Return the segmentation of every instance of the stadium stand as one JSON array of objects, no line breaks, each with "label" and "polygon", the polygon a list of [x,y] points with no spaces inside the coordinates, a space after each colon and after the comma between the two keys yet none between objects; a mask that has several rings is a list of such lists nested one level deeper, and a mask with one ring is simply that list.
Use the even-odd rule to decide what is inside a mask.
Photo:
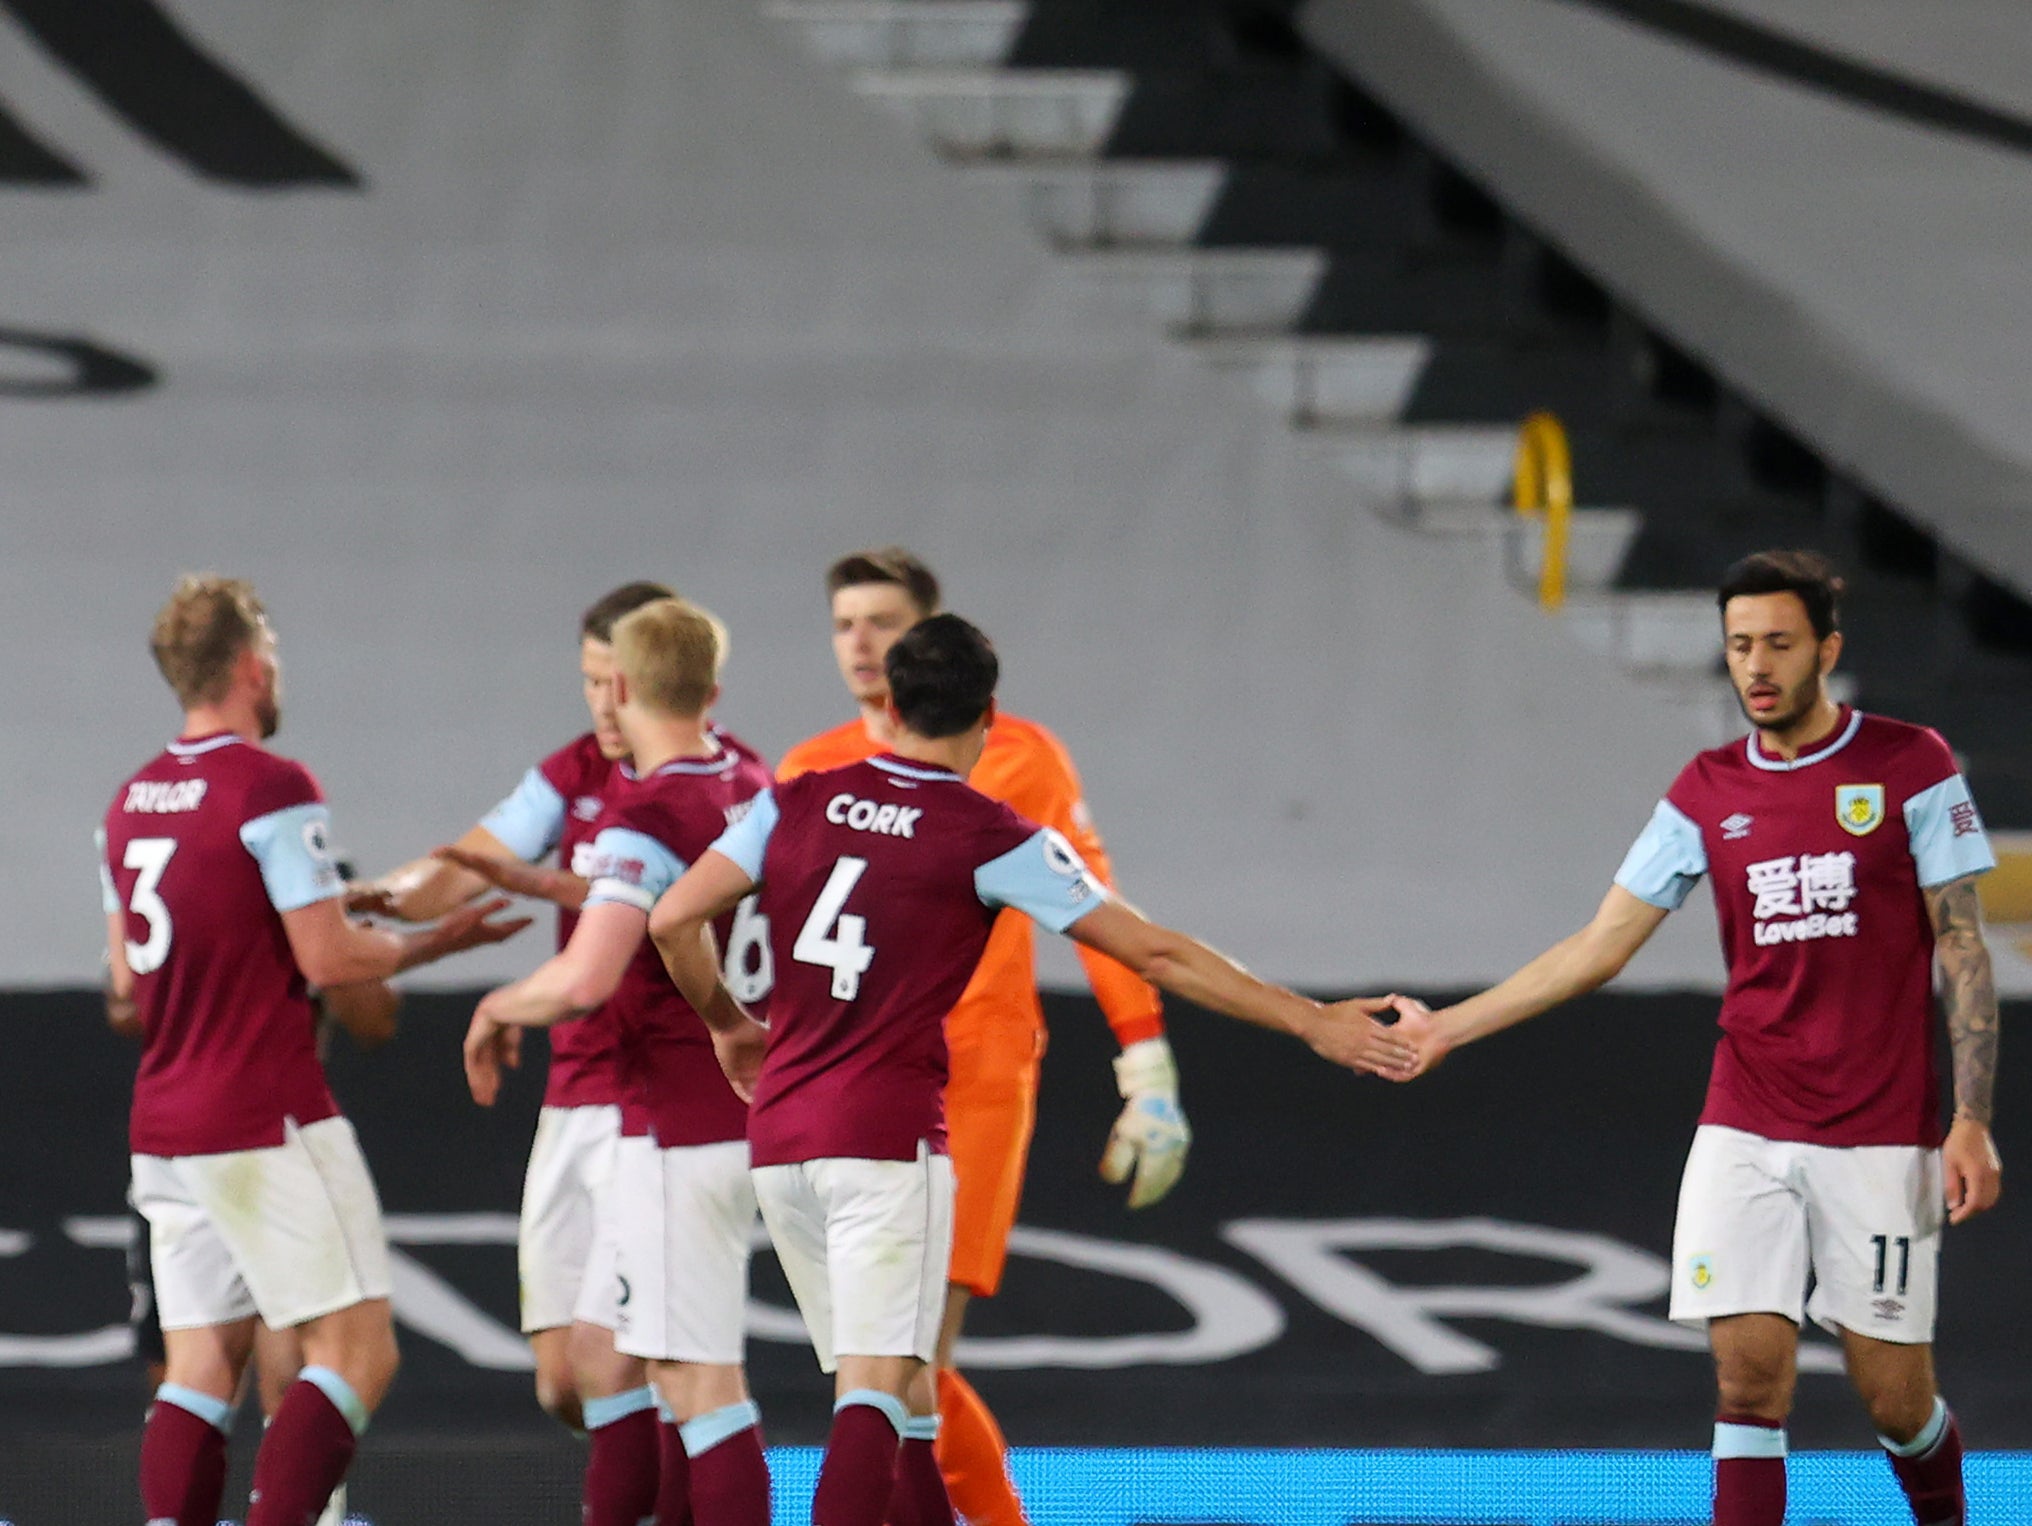
[{"label": "stadium stand", "polygon": [[[112,779],[158,742],[169,713],[139,635],[178,566],[249,570],[281,621],[291,696],[287,743],[320,771],[350,854],[373,868],[456,831],[576,723],[570,628],[589,591],[656,569],[721,610],[734,627],[726,721],[771,751],[839,716],[817,573],[836,549],[898,538],[919,548],[1006,652],[1013,700],[1070,739],[1128,884],[1161,916],[1209,928],[1266,971],[1317,983],[1499,974],[1540,936],[1496,907],[1487,931],[1463,939],[1454,918],[1483,903],[1491,864],[1532,864],[1578,918],[1681,759],[1715,733],[1715,710],[1631,681],[1502,590],[1486,543],[1406,536],[1312,440],[1289,438],[1144,316],[1144,298],[1030,246],[1008,187],[957,180],[756,10],[732,3],[663,10],[436,0],[387,26],[248,3],[206,11],[203,40],[361,182],[256,193],[197,179],[34,53],[10,57],[0,93],[98,177],[81,191],[11,187],[0,301],[16,328],[88,338],[155,371],[153,387],[9,402],[5,630],[36,662],[6,668],[4,764],[36,809],[13,818],[0,977],[29,985],[89,980],[96,958],[87,833]],[[1640,978],[1668,986],[1714,977],[1707,931],[1692,918],[1646,956]],[[517,971],[523,956],[504,950],[458,978]],[[1569,745],[1609,725],[1614,747]]]},{"label": "stadium stand", "polygon": [[2024,299],[2025,241],[2010,188],[2032,174],[2020,71],[2026,39],[2008,6],[1969,4],[1911,26],[1909,12],[1792,0],[1776,5],[1510,0],[1490,6],[1414,0],[1358,5],[1319,0],[1302,10],[1305,36],[1509,212],[1589,272],[1599,307],[1635,315],[1721,382],[1722,428],[1743,443],[1748,468],[1784,492],[1760,501],[1692,477],[1688,503],[1661,494],[1625,574],[1658,585],[1697,580],[1719,551],[1791,532],[1837,552],[1860,576],[1854,656],[1865,704],[1939,724],[1966,752],[1992,817],[2011,828],[2032,822],[2032,776],[2007,716],[2027,689],[2032,520],[2024,510],[2032,474],[2014,401],[2024,393],[2023,360],[2011,338]]},{"label": "stadium stand", "polygon": [[[1444,27],[1453,0],[1214,4],[1210,0],[426,1],[390,12],[215,0],[148,42],[176,59],[181,108],[150,118],[49,4],[0,4],[1,631],[24,660],[0,668],[9,881],[0,891],[0,1149],[25,1165],[0,1227],[0,1521],[106,1520],[129,1514],[140,1377],[126,1362],[120,1114],[130,1054],[99,1025],[88,836],[111,780],[158,742],[170,715],[140,638],[175,569],[213,564],[254,574],[282,624],[293,711],[283,742],[318,766],[354,857],[375,868],[458,829],[577,722],[569,634],[588,593],[627,575],[668,576],[732,623],[727,722],[771,751],[839,716],[816,573],[844,545],[908,540],[1002,644],[1012,698],[1071,738],[1131,895],[1281,977],[1324,990],[1402,981],[1425,993],[1497,975],[1584,915],[1664,782],[1722,731],[1707,580],[1737,550],[1794,538],[1828,545],[1852,565],[1861,700],[1947,728],[1999,821],[2032,827],[2032,770],[2005,713],[2028,686],[2011,562],[1865,451],[1879,432],[1767,390],[1761,349],[1738,365],[1452,131],[1460,74],[1420,70],[1530,56]],[[1620,990],[1404,1092],[1291,1071],[1278,1041],[1181,1017],[1175,1028],[1200,1154],[1175,1198],[1133,1221],[1091,1169],[1113,1097],[1092,1005],[1059,996],[1017,1273],[975,1316],[965,1357],[1007,1424],[1038,1525],[1481,1526],[1579,1520],[1682,1526],[1705,1511],[1707,1356],[1663,1318],[1671,1190],[1712,1040],[1713,931],[1704,907],[1674,919]],[[406,1372],[362,1455],[354,1504],[372,1524],[571,1519],[580,1454],[529,1402],[508,1238],[537,1076],[484,1118],[467,1105],[449,1046],[473,994],[422,992],[393,1051],[333,1063],[394,1217]],[[2032,1237],[2009,1209],[1953,1239],[1941,1346],[1987,1519],[2025,1497],[2032,1395],[2018,1364]],[[1900,1504],[1864,1437],[1829,1344],[1812,1341],[1794,1427],[1796,1509],[1839,1526],[1894,1526]],[[1550,406],[1570,424],[1582,497],[1572,600],[1556,621],[1532,607],[1535,532],[1502,513],[1519,417]],[[780,1520],[799,1520],[826,1411],[783,1287],[763,1272],[753,1370],[777,1457]],[[2021,76],[1887,54],[1899,28],[1872,10],[1854,49],[2010,114]],[[225,163],[187,124],[228,96],[259,156]],[[1487,6],[1502,28],[1617,24],[1565,0]],[[444,972],[464,983],[530,966],[516,945]],[[1942,503],[2005,490],[1934,466]],[[1812,37],[1823,13],[1790,0],[1759,12]],[[2023,1074],[2007,1065],[1999,1115],[2023,1112]],[[1929,442],[1956,439],[1942,410],[1919,409]]]}]

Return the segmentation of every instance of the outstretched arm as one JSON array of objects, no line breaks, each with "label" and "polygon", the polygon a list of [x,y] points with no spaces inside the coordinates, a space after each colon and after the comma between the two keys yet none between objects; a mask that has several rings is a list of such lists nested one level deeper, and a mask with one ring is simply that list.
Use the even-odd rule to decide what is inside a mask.
[{"label": "outstretched arm", "polygon": [[1601,986],[1620,972],[1669,914],[1669,910],[1644,900],[1619,885],[1613,884],[1588,925],[1560,941],[1497,985],[1438,1013],[1408,1012],[1400,1024],[1417,1047],[1417,1061],[1392,1079],[1409,1080],[1434,1066],[1453,1049],[1507,1028]]},{"label": "outstretched arm", "polygon": [[646,916],[638,907],[619,902],[601,902],[585,910],[565,947],[525,978],[495,990],[482,1000],[474,1013],[461,1049],[470,1092],[478,1104],[490,1107],[498,1096],[502,1069],[519,1066],[519,1030],[524,1027],[547,1027],[594,1010],[614,993],[645,934]]},{"label": "outstretched arm", "polygon": [[547,1027],[592,1011],[613,995],[645,934],[648,918],[638,907],[615,901],[602,901],[584,910],[565,948],[524,978],[493,991],[480,1005],[495,1020],[506,1025]]},{"label": "outstretched arm", "polygon": [[585,905],[592,883],[569,869],[527,863],[511,856],[499,856],[458,843],[435,849],[431,859],[476,878],[481,884],[521,897],[545,900],[575,912]]},{"label": "outstretched arm", "polygon": [[493,877],[476,871],[470,864],[472,857],[507,864],[519,864],[523,861],[487,827],[475,825],[452,845],[460,854],[458,860],[444,856],[442,850],[403,865],[370,881],[356,883],[348,889],[348,909],[413,922],[431,922],[489,890]]},{"label": "outstretched arm", "polygon": [[1942,976],[1942,1001],[1949,1033],[1954,1077],[1955,1117],[1941,1155],[1951,1223],[1959,1223],[1995,1205],[2001,1192],[2001,1165],[1991,1133],[1994,1087],[1999,1048],[1999,1012],[1991,960],[1983,934],[1975,877],[1971,874],[1924,892],[1936,939],[1936,953]]},{"label": "outstretched arm", "polygon": [[307,980],[321,988],[381,979],[464,950],[505,940],[529,925],[529,918],[491,919],[509,904],[500,899],[465,905],[432,926],[401,935],[361,926],[347,918],[339,898],[330,897],[281,913],[285,932],[297,965]]},{"label": "outstretched arm", "polygon": [[1082,915],[1065,930],[1083,946],[1099,949],[1171,995],[1245,1022],[1298,1036],[1326,1058],[1350,1068],[1379,1071],[1409,1063],[1412,1051],[1372,1016],[1390,1005],[1389,997],[1327,1006],[1261,980],[1230,959],[1192,937],[1154,923],[1119,899],[1110,899]]}]

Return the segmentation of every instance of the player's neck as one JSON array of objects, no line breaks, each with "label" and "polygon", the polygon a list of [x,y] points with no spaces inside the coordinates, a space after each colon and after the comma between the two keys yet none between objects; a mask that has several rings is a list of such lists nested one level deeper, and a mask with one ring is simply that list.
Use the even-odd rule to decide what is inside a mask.
[{"label": "player's neck", "polygon": [[634,768],[638,774],[645,777],[668,763],[681,758],[702,758],[714,756],[720,749],[707,734],[705,719],[701,717],[645,717],[626,729],[624,735],[630,744]]},{"label": "player's neck", "polygon": [[181,738],[188,740],[228,733],[236,735],[245,741],[258,744],[263,740],[261,723],[252,706],[227,703],[205,704],[185,710],[180,733]]},{"label": "player's neck", "polygon": [[945,770],[966,777],[978,757],[979,748],[970,746],[966,736],[932,739],[919,737],[905,729],[898,728],[887,745],[887,752],[898,758]]},{"label": "player's neck", "polygon": [[1841,706],[1823,692],[1818,702],[1797,721],[1783,728],[1759,730],[1759,745],[1766,754],[1792,761],[1833,734],[1841,719]]},{"label": "player's neck", "polygon": [[889,749],[897,741],[898,731],[889,718],[887,707],[887,698],[885,694],[880,700],[860,700],[861,722],[868,739],[879,745]]}]

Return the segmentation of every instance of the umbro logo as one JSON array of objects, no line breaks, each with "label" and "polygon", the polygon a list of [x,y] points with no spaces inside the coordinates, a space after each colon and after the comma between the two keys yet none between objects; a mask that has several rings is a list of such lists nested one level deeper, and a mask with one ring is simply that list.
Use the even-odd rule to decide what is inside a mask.
[{"label": "umbro logo", "polygon": [[1739,812],[1731,815],[1719,823],[1725,840],[1733,841],[1745,838],[1749,835],[1754,819],[1751,815]]}]

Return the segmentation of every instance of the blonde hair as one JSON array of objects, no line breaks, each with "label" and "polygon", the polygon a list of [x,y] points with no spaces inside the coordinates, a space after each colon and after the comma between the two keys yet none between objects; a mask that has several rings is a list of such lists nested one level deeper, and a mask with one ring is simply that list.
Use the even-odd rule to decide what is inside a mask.
[{"label": "blonde hair", "polygon": [[624,675],[631,691],[652,709],[683,718],[701,715],[710,703],[728,647],[727,631],[719,619],[706,610],[679,597],[657,599],[623,616],[613,627],[612,642],[617,670]]},{"label": "blonde hair", "polygon": [[241,653],[257,643],[265,627],[265,610],[250,581],[209,574],[185,574],[155,619],[150,636],[151,653],[163,676],[185,709],[222,698],[231,680],[233,666]]}]

